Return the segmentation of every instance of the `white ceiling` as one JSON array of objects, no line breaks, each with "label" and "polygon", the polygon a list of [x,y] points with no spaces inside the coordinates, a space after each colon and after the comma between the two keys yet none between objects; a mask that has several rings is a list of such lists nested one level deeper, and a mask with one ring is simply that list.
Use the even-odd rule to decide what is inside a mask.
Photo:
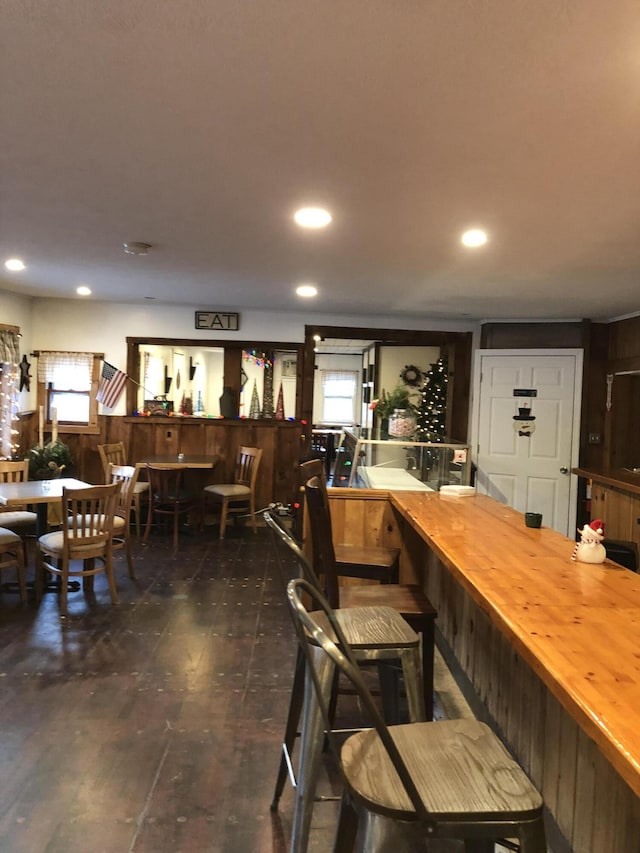
[{"label": "white ceiling", "polygon": [[[88,283],[97,299],[141,302],[145,297],[200,307],[301,309],[292,287],[300,281],[315,281],[321,295],[303,310],[325,313],[470,318],[612,318],[640,311],[640,9],[634,0],[276,0],[2,0],[0,7],[0,259],[19,254],[29,266],[22,274],[0,271],[0,288],[37,296],[73,296],[77,284]],[[291,221],[293,210],[306,203],[323,204],[333,212],[334,224],[324,232],[302,233]],[[458,245],[460,231],[478,223],[492,235],[486,248],[471,252]],[[130,257],[121,252],[126,239],[154,244],[148,257]]]}]

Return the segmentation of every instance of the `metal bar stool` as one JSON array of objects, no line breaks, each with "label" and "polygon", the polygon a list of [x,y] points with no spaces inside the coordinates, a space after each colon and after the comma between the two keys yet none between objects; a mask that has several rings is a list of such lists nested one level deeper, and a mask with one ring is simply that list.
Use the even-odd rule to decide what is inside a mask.
[{"label": "metal bar stool", "polygon": [[[485,853],[494,849],[494,842],[504,837],[518,837],[521,853],[547,853],[543,816],[543,802],[538,792],[489,727],[476,720],[445,720],[387,727],[373,701],[360,672],[356,656],[335,613],[315,587],[301,578],[288,584],[288,599],[301,649],[306,654],[309,677],[345,782],[334,850],[347,853],[356,849],[370,853],[416,853],[427,850],[426,839],[437,838],[463,839],[467,853]],[[325,685],[326,661],[350,680],[374,728],[353,734],[339,750],[330,727]],[[303,593],[315,611],[310,613],[301,599]]]},{"label": "metal bar stool", "polygon": [[[304,853],[307,848],[324,738],[324,726],[321,710],[316,700],[302,653],[299,649],[295,675],[275,791],[271,809],[276,810],[288,773],[292,775],[293,762],[291,758],[300,723],[301,727],[297,780],[292,778],[295,788],[295,806],[290,853]],[[336,617],[349,640],[358,659],[362,661],[400,660],[404,677],[410,719],[416,721],[425,720],[424,695],[421,672],[420,640],[417,634],[397,612],[387,606],[349,608],[336,611]],[[264,512],[265,521],[280,541],[285,544],[298,561],[302,572],[310,584],[319,590],[318,579],[297,544],[269,513]],[[330,702],[334,689],[334,668],[329,659],[320,662],[322,688],[326,701]]]}]

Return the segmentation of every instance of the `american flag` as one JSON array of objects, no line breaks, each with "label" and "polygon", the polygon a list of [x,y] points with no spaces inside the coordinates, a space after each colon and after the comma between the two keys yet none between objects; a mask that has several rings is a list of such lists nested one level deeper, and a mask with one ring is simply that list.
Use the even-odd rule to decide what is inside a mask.
[{"label": "american flag", "polygon": [[106,407],[113,408],[117,403],[125,386],[128,376],[114,366],[105,361],[102,368],[101,376],[96,396],[96,400],[101,403]]}]

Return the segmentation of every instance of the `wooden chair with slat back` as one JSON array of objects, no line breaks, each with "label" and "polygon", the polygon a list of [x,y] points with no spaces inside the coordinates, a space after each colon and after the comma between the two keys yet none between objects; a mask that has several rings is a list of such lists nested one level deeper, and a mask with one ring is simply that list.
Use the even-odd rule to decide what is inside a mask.
[{"label": "wooden chair with slat back", "polygon": [[146,463],[146,470],[149,482],[149,507],[144,542],[148,541],[153,520],[172,520],[174,552],[178,549],[180,519],[185,518],[199,509],[200,505],[198,498],[184,487],[183,480],[184,474],[188,469],[184,466],[177,467],[157,465]]},{"label": "wooden chair with slat back", "polygon": [[[429,838],[463,839],[466,851],[494,850],[494,843],[504,838],[518,837],[520,853],[547,853],[541,796],[489,726],[474,719],[443,720],[436,722],[418,722],[388,727],[382,718],[359,669],[358,660],[333,609],[313,585],[301,578],[288,584],[288,601],[299,643],[305,657],[332,750],[342,772],[344,787],[334,850],[354,851],[357,836],[359,850],[426,850]],[[341,747],[336,743],[322,681],[326,660],[352,684],[372,727],[351,735]],[[309,610],[305,604],[311,598]]]},{"label": "wooden chair with slat back", "polygon": [[85,589],[91,588],[94,574],[104,572],[107,578],[112,603],[116,604],[118,600],[113,567],[112,550],[113,523],[120,485],[115,483],[78,489],[63,489],[62,502],[62,529],[45,534],[39,538],[36,565],[36,596],[39,601],[43,591],[45,572],[61,577],[60,600],[60,616],[66,618],[69,578],[82,577]]},{"label": "wooden chair with slat back", "polygon": [[[24,506],[8,508],[0,506],[0,526],[16,533],[21,537],[23,553],[23,563],[27,564],[27,552],[26,535],[35,533],[37,521],[37,514]],[[29,480],[29,463],[27,459],[20,461],[0,460],[0,482],[23,482]]]},{"label": "wooden chair with slat back", "polygon": [[202,517],[205,518],[207,505],[211,504],[220,507],[220,531],[219,538],[224,539],[227,520],[229,514],[246,514],[250,516],[254,533],[257,533],[255,501],[255,494],[256,482],[263,451],[256,447],[241,446],[238,451],[235,467],[234,483],[212,484],[205,487],[203,493],[203,504]]},{"label": "wooden chair with slat back", "polygon": [[[384,584],[397,583],[400,549],[381,546],[364,546],[333,542],[338,575],[378,581]],[[324,472],[323,461],[319,459],[313,459],[299,465],[301,493],[301,505],[304,501],[304,488],[307,482],[313,478],[317,478],[320,486],[326,491],[326,481]]]},{"label": "wooden chair with slat back", "polygon": [[[98,445],[98,450],[102,464],[105,483],[111,483],[111,465],[122,466],[127,465],[127,459],[126,448],[123,441]],[[135,486],[132,504],[135,516],[136,534],[139,538],[141,531],[141,510],[142,496],[146,497],[149,489],[149,483],[137,480]]]}]

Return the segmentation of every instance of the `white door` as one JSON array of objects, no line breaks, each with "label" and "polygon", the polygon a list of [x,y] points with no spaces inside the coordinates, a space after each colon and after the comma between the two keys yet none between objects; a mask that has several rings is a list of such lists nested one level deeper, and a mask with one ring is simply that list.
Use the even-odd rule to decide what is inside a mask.
[{"label": "white door", "polygon": [[582,371],[582,352],[575,350],[549,351],[488,351],[478,351],[476,363],[476,439],[477,489],[522,512],[530,511],[543,513],[543,524],[574,538],[574,531],[577,478],[569,472],[578,463],[579,420]]}]

